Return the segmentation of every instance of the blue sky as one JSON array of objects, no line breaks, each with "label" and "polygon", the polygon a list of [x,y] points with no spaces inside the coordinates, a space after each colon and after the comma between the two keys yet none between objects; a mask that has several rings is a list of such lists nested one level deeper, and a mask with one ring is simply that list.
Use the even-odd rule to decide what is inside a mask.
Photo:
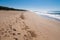
[{"label": "blue sky", "polygon": [[24,9],[36,11],[49,11],[56,10],[60,11],[60,0],[0,0],[0,6],[6,6],[15,8]]}]

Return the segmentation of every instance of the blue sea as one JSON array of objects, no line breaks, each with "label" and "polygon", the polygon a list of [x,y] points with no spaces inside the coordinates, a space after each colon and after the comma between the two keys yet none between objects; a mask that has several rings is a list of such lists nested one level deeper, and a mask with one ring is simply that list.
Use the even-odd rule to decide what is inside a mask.
[{"label": "blue sea", "polygon": [[60,13],[58,12],[49,12],[47,13],[35,12],[37,14],[44,17],[54,19],[60,21]]}]

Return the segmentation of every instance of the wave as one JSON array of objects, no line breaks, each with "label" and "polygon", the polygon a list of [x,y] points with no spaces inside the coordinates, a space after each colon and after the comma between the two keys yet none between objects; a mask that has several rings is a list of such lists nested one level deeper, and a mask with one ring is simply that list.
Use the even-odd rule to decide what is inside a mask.
[{"label": "wave", "polygon": [[37,13],[39,15],[49,18],[49,17],[52,18],[59,20],[60,20],[60,15],[58,14],[59,15],[55,14],[44,13],[34,12]]}]

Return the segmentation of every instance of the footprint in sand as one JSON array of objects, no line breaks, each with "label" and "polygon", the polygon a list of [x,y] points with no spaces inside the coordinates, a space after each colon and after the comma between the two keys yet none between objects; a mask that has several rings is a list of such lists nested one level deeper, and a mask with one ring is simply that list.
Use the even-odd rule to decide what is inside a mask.
[{"label": "footprint in sand", "polygon": [[30,30],[31,31],[27,31],[28,34],[32,36],[30,37],[37,37],[37,34],[35,32]]},{"label": "footprint in sand", "polygon": [[24,37],[24,40],[34,40],[32,39],[37,37],[37,33],[36,35],[35,31],[29,30],[30,29],[29,26],[27,26],[23,21],[23,23],[25,27],[21,29],[24,30],[27,32],[27,36],[25,33]]},{"label": "footprint in sand", "polygon": [[24,13],[21,13],[20,18],[24,20],[25,18],[23,14]]},{"label": "footprint in sand", "polygon": [[24,40],[34,40],[32,39],[37,37],[37,33],[36,35],[35,31],[29,30],[25,30],[27,34],[24,35]]},{"label": "footprint in sand", "polygon": [[10,29],[12,30],[12,25],[9,24]]},{"label": "footprint in sand", "polygon": [[2,27],[0,30],[0,35],[3,35],[4,33],[4,29]]},{"label": "footprint in sand", "polygon": [[18,38],[13,38],[14,40],[18,40]]},{"label": "footprint in sand", "polygon": [[29,40],[28,36],[26,35],[25,34],[23,38],[25,39],[23,40]]},{"label": "footprint in sand", "polygon": [[21,29],[24,30],[30,29],[29,26],[27,26],[23,21],[24,27],[24,28]]}]

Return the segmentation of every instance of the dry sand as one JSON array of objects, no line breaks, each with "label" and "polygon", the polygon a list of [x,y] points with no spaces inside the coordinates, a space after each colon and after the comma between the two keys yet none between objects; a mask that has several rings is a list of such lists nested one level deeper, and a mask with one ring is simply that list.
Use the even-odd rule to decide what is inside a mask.
[{"label": "dry sand", "polygon": [[60,22],[59,21],[49,20],[47,19],[36,15],[35,13],[27,11],[0,11],[0,40],[60,40]]}]

